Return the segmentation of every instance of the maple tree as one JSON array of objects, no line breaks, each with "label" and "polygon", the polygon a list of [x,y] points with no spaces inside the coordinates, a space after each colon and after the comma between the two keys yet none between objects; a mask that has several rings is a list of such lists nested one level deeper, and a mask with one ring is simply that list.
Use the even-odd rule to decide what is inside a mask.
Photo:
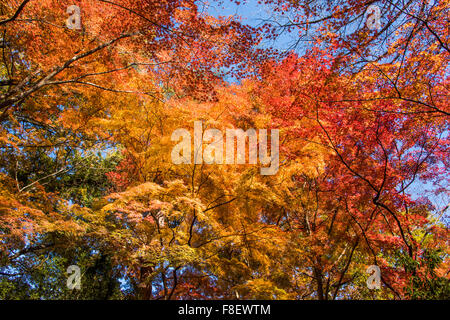
[{"label": "maple tree", "polygon": [[[442,17],[449,13],[446,1],[401,2],[389,0],[383,9],[390,22],[379,33],[355,26],[371,1],[310,1],[262,1],[277,12],[292,15],[290,23],[250,27],[234,17],[214,17],[206,13],[201,1],[155,0],[76,1],[82,12],[82,30],[66,29],[67,8],[73,1],[7,1],[0,4],[0,154],[0,297],[26,299],[382,299],[449,299],[447,203],[440,209],[433,205],[434,197],[448,197],[449,138],[448,107],[448,30]],[[201,121],[204,129],[280,129],[279,171],[273,176],[260,175],[261,164],[173,164],[171,157],[173,132],[181,127],[192,131],[195,121]],[[300,36],[313,34],[312,45],[302,53],[277,53],[276,48],[262,48],[263,38],[277,38],[279,28],[293,30]],[[66,288],[67,266],[76,265],[83,269],[82,291]],[[366,285],[368,265],[378,265],[381,270],[381,290],[370,290]],[[423,190],[431,187],[433,196]]]}]

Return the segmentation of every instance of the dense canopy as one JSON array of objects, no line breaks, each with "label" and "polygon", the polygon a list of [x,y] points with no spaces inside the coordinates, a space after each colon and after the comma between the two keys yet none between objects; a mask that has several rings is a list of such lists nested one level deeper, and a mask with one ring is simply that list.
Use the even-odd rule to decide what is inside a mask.
[{"label": "dense canopy", "polygon": [[[280,0],[211,2],[192,0],[3,0],[0,9],[0,299],[450,299],[448,221],[450,168],[449,105],[449,2],[444,0],[375,1],[363,0]],[[174,131],[185,128],[194,137],[195,123],[201,123],[203,140],[209,133],[237,129],[258,131],[257,149],[263,149],[261,135],[267,133],[272,156],[276,146],[269,134],[279,131],[279,166],[274,174],[260,174],[264,161],[250,162],[250,152],[241,162],[220,164],[207,160],[207,141],[203,161],[173,162]],[[68,266],[78,266],[82,273],[80,290],[67,287]],[[376,4],[381,12],[380,28],[375,30],[366,24],[368,6]],[[369,289],[367,267],[380,267],[380,289]],[[219,14],[227,8],[238,8],[243,16]]]}]

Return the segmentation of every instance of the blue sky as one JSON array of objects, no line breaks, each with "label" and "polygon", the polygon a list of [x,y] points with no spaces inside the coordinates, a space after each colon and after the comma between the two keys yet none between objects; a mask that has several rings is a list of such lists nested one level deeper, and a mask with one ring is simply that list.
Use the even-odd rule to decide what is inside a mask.
[{"label": "blue sky", "polygon": [[[217,1],[211,1],[210,3],[205,9],[209,14],[216,17],[221,16],[231,16],[240,17],[242,22],[251,26],[256,27],[262,24],[267,19],[272,20],[275,18],[280,21],[282,16],[274,16],[275,14],[273,9],[270,5],[259,4],[257,0],[246,0],[239,6],[228,0],[226,0],[221,4]],[[288,48],[290,43],[293,41],[293,34],[284,34],[277,39],[276,43],[262,44],[264,46],[272,46],[281,50]]]}]

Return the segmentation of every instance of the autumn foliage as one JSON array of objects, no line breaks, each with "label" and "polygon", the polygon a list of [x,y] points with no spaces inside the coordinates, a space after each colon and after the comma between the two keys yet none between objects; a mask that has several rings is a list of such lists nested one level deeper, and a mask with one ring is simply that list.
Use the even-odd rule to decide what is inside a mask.
[{"label": "autumn foliage", "polygon": [[[386,1],[382,30],[372,31],[364,27],[365,9],[374,1],[304,1],[270,0],[260,1],[281,19],[252,26],[235,16],[213,16],[202,1],[166,0],[75,0],[10,0],[0,4],[0,299],[450,299],[448,219],[449,197],[449,42],[447,1]],[[193,131],[194,121],[202,121],[204,128],[278,129],[280,133],[280,166],[276,175],[260,175],[261,164],[173,164],[171,157],[173,132],[181,127]],[[83,270],[82,290],[71,290],[66,287],[67,267],[75,264]],[[75,3],[82,11],[82,30],[67,29],[67,7]],[[381,268],[381,289],[368,289],[366,268],[372,264]],[[269,45],[287,31],[299,40],[287,51]],[[233,5],[247,6],[246,0]]]}]

